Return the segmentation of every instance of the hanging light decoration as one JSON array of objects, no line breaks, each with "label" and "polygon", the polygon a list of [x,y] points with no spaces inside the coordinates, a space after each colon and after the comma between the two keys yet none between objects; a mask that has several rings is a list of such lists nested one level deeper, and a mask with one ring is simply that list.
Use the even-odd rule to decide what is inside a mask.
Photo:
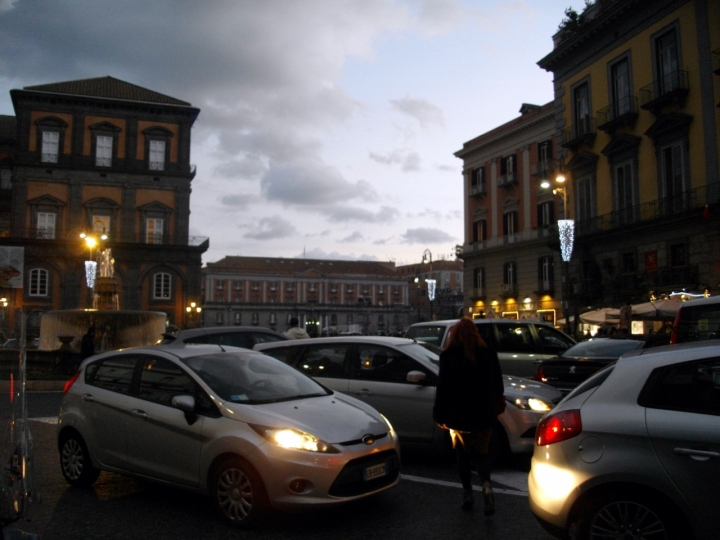
[{"label": "hanging light decoration", "polygon": [[95,284],[97,269],[97,262],[93,261],[85,261],[85,267],[86,283],[89,288],[93,289]]},{"label": "hanging light decoration", "polygon": [[574,240],[574,220],[568,219],[558,220],[558,228],[561,250],[561,254],[563,261],[568,262],[570,261],[572,253]]}]

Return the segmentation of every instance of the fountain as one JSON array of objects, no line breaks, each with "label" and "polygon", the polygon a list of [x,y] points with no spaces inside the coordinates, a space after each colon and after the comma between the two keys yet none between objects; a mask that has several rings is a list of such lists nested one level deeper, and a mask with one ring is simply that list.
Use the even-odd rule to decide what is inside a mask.
[{"label": "fountain", "polygon": [[79,350],[82,337],[91,326],[95,326],[98,337],[95,348],[96,352],[138,346],[152,345],[157,342],[166,330],[166,314],[162,312],[123,310],[119,309],[118,280],[114,275],[114,261],[110,247],[100,252],[99,263],[86,265],[88,286],[93,289],[93,309],[59,310],[42,313],[40,321],[40,339],[39,348],[46,350],[58,350],[58,340],[62,343],[61,350]]}]

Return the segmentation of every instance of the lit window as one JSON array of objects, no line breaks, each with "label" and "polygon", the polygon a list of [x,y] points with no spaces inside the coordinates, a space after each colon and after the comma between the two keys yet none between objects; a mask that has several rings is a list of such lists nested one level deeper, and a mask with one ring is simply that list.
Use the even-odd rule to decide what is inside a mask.
[{"label": "lit window", "polygon": [[163,219],[157,218],[148,218],[146,221],[146,243],[151,244],[163,244]]},{"label": "lit window", "polygon": [[55,235],[56,213],[40,212],[37,215],[37,238],[46,239],[54,239]]},{"label": "lit window", "polygon": [[163,171],[165,163],[165,153],[166,145],[165,141],[155,140],[151,140],[149,143],[149,170]]},{"label": "lit window", "polygon": [[56,131],[42,131],[42,142],[41,161],[48,163],[57,163],[58,161],[59,145],[60,133]]},{"label": "lit window", "polygon": [[112,165],[112,158],[113,136],[99,135],[96,138],[96,166],[109,167]]},{"label": "lit window", "polygon": [[30,280],[29,293],[28,291],[29,296],[48,296],[48,285],[49,281],[48,276],[48,271],[43,269],[32,269],[29,274]]},{"label": "lit window", "polygon": [[160,300],[167,300],[171,298],[171,278],[170,274],[166,273],[159,273],[154,275],[154,280],[153,299]]}]

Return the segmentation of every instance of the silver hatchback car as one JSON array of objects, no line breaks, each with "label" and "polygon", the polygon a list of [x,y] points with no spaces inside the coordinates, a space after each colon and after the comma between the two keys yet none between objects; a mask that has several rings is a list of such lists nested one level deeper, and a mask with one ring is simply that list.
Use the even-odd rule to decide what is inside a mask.
[{"label": "silver hatchback car", "polygon": [[[353,336],[297,340],[258,344],[255,348],[293,366],[327,386],[363,401],[387,416],[400,436],[401,442],[426,442],[441,441],[446,432],[434,424],[432,412],[439,368],[439,356],[430,349],[410,339],[373,336]],[[544,414],[553,408],[561,398],[561,393],[553,387],[535,381],[504,375],[505,394],[508,404],[505,412],[499,416],[499,421],[492,444],[494,452],[501,454],[507,451],[520,453],[532,451],[536,426]]]},{"label": "silver hatchback car", "polygon": [[329,390],[293,368],[260,353],[244,349],[214,345],[188,345],[182,348],[154,346],[110,352],[88,358],[65,387],[57,428],[61,470],[66,480],[75,487],[92,485],[102,470],[128,474],[208,494],[223,517],[233,525],[249,524],[270,507],[281,508],[334,504],[371,495],[394,486],[399,480],[399,443],[391,426],[375,409],[355,399]]},{"label": "silver hatchback car", "polygon": [[538,428],[529,481],[530,509],[548,531],[561,538],[592,539],[720,539],[720,342],[714,341],[646,349],[625,354],[616,363],[598,372],[579,386],[542,420]]}]

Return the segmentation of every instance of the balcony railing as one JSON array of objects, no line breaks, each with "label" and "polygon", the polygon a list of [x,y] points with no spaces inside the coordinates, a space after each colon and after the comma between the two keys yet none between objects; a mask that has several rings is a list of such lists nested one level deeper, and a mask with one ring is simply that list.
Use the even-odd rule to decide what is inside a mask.
[{"label": "balcony railing", "polygon": [[612,102],[606,107],[597,111],[597,115],[598,129],[603,131],[610,132],[616,128],[623,125],[630,125],[635,122],[638,116],[638,98],[635,96],[628,96],[616,102]]},{"label": "balcony railing", "polygon": [[42,153],[41,156],[41,161],[44,163],[57,163],[58,161],[58,154],[56,153]]},{"label": "balcony railing", "polygon": [[504,174],[499,177],[498,185],[501,187],[509,187],[515,185],[517,182],[517,176],[515,172],[511,172]]},{"label": "balcony railing", "polygon": [[576,148],[583,144],[589,144],[595,139],[597,132],[597,119],[589,116],[579,120],[579,122],[562,131],[562,140],[561,145],[566,148]]},{"label": "balcony railing", "polygon": [[471,187],[471,196],[482,196],[486,194],[486,188],[484,183],[480,184],[473,184]]},{"label": "balcony railing", "polygon": [[575,227],[576,235],[580,236],[618,228],[635,223],[663,218],[702,208],[707,204],[715,203],[720,200],[720,184],[715,183],[679,193],[671,196],[615,211],[589,219],[577,221]]},{"label": "balcony railing", "polygon": [[654,111],[670,103],[674,103],[683,106],[689,90],[688,77],[688,72],[683,70],[677,70],[661,77],[640,89],[640,100],[642,109]]}]

